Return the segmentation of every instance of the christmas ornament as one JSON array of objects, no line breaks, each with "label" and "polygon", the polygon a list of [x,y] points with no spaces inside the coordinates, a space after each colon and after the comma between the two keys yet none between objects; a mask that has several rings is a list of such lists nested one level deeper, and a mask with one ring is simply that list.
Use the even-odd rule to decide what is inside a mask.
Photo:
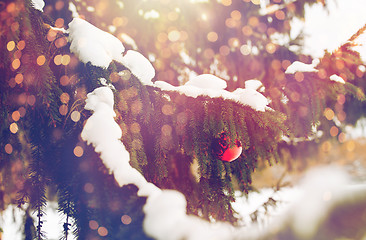
[{"label": "christmas ornament", "polygon": [[242,145],[240,141],[239,140],[235,140],[235,144],[230,144],[230,139],[226,134],[224,131],[223,133],[221,133],[219,138],[214,139],[212,146],[213,152],[220,160],[224,161],[231,162],[235,160],[241,155],[242,151]]}]

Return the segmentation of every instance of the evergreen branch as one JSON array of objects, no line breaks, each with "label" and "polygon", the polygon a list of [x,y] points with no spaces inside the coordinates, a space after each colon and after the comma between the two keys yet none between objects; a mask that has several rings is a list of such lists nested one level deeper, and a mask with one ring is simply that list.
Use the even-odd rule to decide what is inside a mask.
[{"label": "evergreen branch", "polygon": [[354,34],[348,39],[348,42],[352,42],[357,39],[360,35],[364,33],[366,29],[366,24],[361,28]]}]

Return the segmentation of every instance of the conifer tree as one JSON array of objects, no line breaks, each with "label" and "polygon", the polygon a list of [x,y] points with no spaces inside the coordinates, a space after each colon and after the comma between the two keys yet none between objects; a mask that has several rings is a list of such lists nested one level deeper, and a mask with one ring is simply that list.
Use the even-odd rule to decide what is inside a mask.
[{"label": "conifer tree", "polygon": [[[63,239],[67,239],[71,231],[80,239],[141,239],[164,238],[149,227],[155,197],[165,203],[170,200],[181,204],[181,195],[160,189],[178,190],[185,197],[187,213],[209,222],[228,222],[236,227],[237,219],[232,205],[235,189],[247,193],[251,188],[251,175],[260,162],[276,163],[281,160],[281,150],[296,151],[298,139],[308,139],[314,135],[314,127],[326,132],[319,141],[326,141],[335,136],[341,141],[341,131],[334,135],[329,130],[337,124],[326,113],[333,112],[341,123],[353,123],[362,116],[354,110],[364,104],[362,63],[359,55],[349,45],[364,29],[351,38],[349,42],[333,53],[326,53],[319,63],[310,66],[311,58],[294,52],[289,49],[299,43],[301,36],[282,45],[274,39],[277,33],[289,37],[291,18],[304,16],[304,4],[313,4],[319,1],[272,1],[266,6],[260,6],[258,1],[213,1],[194,3],[167,1],[100,1],[93,7],[79,1],[46,1],[43,8],[42,1],[14,0],[1,3],[1,76],[1,114],[0,207],[16,202],[27,207],[27,216],[35,211],[36,221],[29,217],[24,220],[25,239],[46,239],[48,230],[43,228],[44,208],[49,197],[57,199],[59,211],[66,216]],[[243,149],[241,155],[233,162],[222,161],[221,153],[226,147]],[[122,135],[117,145],[91,137],[91,132],[100,131],[98,136],[116,137],[121,129]],[[107,117],[97,125],[93,124],[102,115]],[[190,232],[176,238],[189,238]],[[284,143],[284,136],[291,140]],[[116,37],[105,32],[111,31]],[[114,124],[120,127],[115,131]]]}]

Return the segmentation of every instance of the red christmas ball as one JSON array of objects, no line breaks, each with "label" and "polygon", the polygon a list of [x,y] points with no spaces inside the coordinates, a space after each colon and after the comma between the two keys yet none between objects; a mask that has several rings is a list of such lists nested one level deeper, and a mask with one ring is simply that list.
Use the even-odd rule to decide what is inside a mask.
[{"label": "red christmas ball", "polygon": [[220,137],[216,139],[214,139],[212,146],[213,152],[220,160],[224,161],[231,162],[235,160],[241,155],[242,151],[242,145],[240,141],[238,140],[235,141],[235,144],[230,144],[230,138],[226,135],[225,131],[224,133],[221,133]]}]

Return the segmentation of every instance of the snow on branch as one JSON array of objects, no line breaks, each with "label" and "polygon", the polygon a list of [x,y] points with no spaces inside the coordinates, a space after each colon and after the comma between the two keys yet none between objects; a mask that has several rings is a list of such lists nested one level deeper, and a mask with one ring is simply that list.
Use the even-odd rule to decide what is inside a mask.
[{"label": "snow on branch", "polygon": [[100,157],[109,172],[114,174],[114,178],[121,187],[128,184],[135,184],[138,188],[138,195],[148,197],[147,202],[143,208],[146,216],[143,225],[147,234],[157,239],[176,240],[184,238],[189,239],[232,239],[231,234],[233,228],[230,224],[224,223],[218,223],[212,224],[195,216],[186,215],[186,200],[183,194],[174,190],[161,190],[153,184],[146,181],[143,175],[140,173],[129,164],[130,159],[129,154],[120,140],[122,136],[122,131],[114,119],[116,115],[113,109],[114,101],[113,91],[108,87],[99,87],[87,95],[85,109],[92,111],[93,113],[86,123],[81,134],[82,139],[88,143],[93,145],[97,153],[100,153]]},{"label": "snow on branch", "polygon": [[140,81],[142,84],[147,85],[151,85],[153,84],[151,80],[154,78],[155,74],[155,70],[149,60],[146,58],[140,53],[136,51],[132,50],[128,50],[126,53],[119,61],[121,63],[130,70],[132,74],[136,76]]},{"label": "snow on branch", "polygon": [[199,96],[207,96],[213,98],[223,98],[223,99],[235,101],[243,105],[248,106],[258,111],[264,112],[268,108],[269,100],[259,92],[252,88],[244,88],[246,89],[239,88],[232,92],[225,90],[226,86],[225,80],[223,80],[213,75],[209,74],[203,74],[195,77],[182,86],[172,86],[171,84],[161,81],[156,81],[154,85],[162,90],[167,91],[175,91],[190,97],[196,98]]},{"label": "snow on branch", "polygon": [[76,55],[83,63],[91,62],[92,65],[100,67],[107,68],[113,60],[121,62],[122,58],[122,54],[125,50],[124,46],[120,40],[107,32],[103,31],[84,20],[80,18],[74,18],[69,24],[69,40],[71,43],[70,47],[70,51]]},{"label": "snow on branch", "polygon": [[345,82],[343,78],[335,74],[334,74],[330,76],[330,80],[333,81],[340,83],[345,84]]},{"label": "snow on branch", "polygon": [[42,12],[43,12],[43,9],[45,5],[45,2],[42,0],[32,0],[31,2],[33,7],[38,10]]},{"label": "snow on branch", "polygon": [[285,73],[288,74],[294,74],[297,72],[318,72],[317,68],[316,70],[315,68],[318,63],[319,60],[317,59],[313,59],[315,60],[311,63],[313,64],[307,64],[297,61],[293,62],[286,70]]}]

